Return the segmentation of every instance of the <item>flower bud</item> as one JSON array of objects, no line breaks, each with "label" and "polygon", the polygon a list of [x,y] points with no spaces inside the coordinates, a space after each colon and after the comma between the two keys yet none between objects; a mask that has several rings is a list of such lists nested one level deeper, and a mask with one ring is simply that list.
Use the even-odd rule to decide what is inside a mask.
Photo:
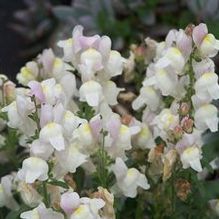
[{"label": "flower bud", "polygon": [[191,133],[193,130],[194,121],[190,118],[188,117],[190,116],[185,116],[181,121],[181,125],[183,130],[188,133]]},{"label": "flower bud", "polygon": [[192,36],[193,28],[194,30],[195,25],[191,24],[187,25],[187,27],[185,28],[185,32],[188,36]]},{"label": "flower bud", "polygon": [[16,85],[12,82],[10,81],[6,81],[8,82],[4,83],[3,89],[4,93],[4,98],[6,99],[6,103],[11,103],[15,98],[15,89]]},{"label": "flower bud", "polygon": [[175,186],[176,186],[177,197],[181,200],[184,201],[186,200],[189,194],[190,192],[191,194],[191,184],[186,180],[182,179],[178,179]]},{"label": "flower bud", "polygon": [[110,192],[106,189],[102,187],[98,187],[98,191],[94,193],[94,198],[98,198],[102,199],[105,203],[105,207],[104,205],[102,212],[103,210],[103,215],[105,219],[113,219],[117,218],[115,216],[115,211],[113,206],[114,204],[114,198],[113,194],[109,193]]},{"label": "flower bud", "polygon": [[190,109],[190,104],[189,103],[183,102],[182,104],[181,102],[180,109],[180,115],[183,115],[184,116],[188,114]]},{"label": "flower bud", "polygon": [[178,126],[175,127],[173,131],[175,139],[178,140],[182,138],[183,132],[182,128],[178,125]]}]

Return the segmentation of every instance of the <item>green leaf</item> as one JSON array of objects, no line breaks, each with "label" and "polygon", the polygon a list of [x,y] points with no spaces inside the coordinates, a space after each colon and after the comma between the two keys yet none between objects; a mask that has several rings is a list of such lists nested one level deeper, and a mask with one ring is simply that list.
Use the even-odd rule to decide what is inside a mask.
[{"label": "green leaf", "polygon": [[79,106],[79,112],[78,110],[77,115],[81,118],[83,118],[89,121],[93,116],[94,118],[95,112],[95,110],[85,102],[80,102],[78,106]]},{"label": "green leaf", "polygon": [[20,219],[20,215],[21,213],[26,211],[30,209],[25,205],[24,205],[20,207],[19,210],[12,211],[8,214],[7,215],[5,219]]},{"label": "green leaf", "polygon": [[69,187],[65,182],[56,180],[57,179],[51,179],[51,181],[48,181],[48,185],[49,184],[61,187],[66,189],[70,188]]}]

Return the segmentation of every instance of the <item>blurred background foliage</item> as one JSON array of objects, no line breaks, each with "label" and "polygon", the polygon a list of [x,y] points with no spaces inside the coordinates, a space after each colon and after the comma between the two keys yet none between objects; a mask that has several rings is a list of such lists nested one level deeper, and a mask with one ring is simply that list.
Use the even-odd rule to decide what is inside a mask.
[{"label": "blurred background foliage", "polygon": [[146,35],[158,39],[162,39],[171,28],[184,28],[189,23],[197,23],[204,22],[208,24],[210,30],[217,36],[219,36],[219,0],[128,0],[64,0],[23,0],[25,4],[26,8],[15,12],[14,15],[15,20],[11,27],[22,35],[30,43],[28,47],[27,54],[39,53],[45,46],[54,47],[54,42],[70,35],[73,27],[77,24],[82,24],[85,28],[87,34],[92,34],[96,33],[109,35],[112,39],[114,43],[114,48],[122,50],[131,43],[143,41]]}]

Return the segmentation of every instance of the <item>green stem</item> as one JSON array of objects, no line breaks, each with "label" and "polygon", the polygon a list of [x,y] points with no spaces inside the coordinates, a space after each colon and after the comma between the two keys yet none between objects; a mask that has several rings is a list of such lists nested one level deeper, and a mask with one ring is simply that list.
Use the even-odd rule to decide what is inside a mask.
[{"label": "green stem", "polygon": [[174,170],[173,169],[173,174],[171,178],[171,201],[172,211],[172,215],[174,215],[175,211],[175,184],[174,186],[175,182]]},{"label": "green stem", "polygon": [[137,199],[137,204],[135,214],[135,219],[142,219],[143,217],[142,201],[143,201],[139,196]]},{"label": "green stem", "polygon": [[43,184],[43,190],[44,202],[47,208],[49,207],[49,198],[47,188],[46,181],[43,181],[42,186]]},{"label": "green stem", "polygon": [[34,95],[33,100],[35,108],[35,112],[34,113],[37,127],[38,134],[40,131],[40,120],[38,116],[38,112],[37,109],[38,109],[35,97]]}]

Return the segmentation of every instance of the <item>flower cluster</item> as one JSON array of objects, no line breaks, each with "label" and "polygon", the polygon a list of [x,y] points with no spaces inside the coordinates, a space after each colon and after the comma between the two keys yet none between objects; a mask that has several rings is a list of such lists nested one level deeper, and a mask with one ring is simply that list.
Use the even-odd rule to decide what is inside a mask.
[{"label": "flower cluster", "polygon": [[[215,39],[213,35],[208,33],[207,27],[204,23],[194,27],[189,27],[185,30],[171,30],[167,36],[165,42],[157,43],[154,61],[149,64],[146,72],[146,76],[143,82],[143,86],[140,91],[140,95],[132,102],[133,109],[137,110],[145,105],[148,106],[144,109],[142,121],[147,124],[151,133],[150,137],[154,140],[158,137],[162,138],[165,147],[162,155],[164,160],[168,160],[164,164],[164,168],[171,168],[176,161],[176,156],[179,155],[183,168],[191,168],[198,172],[202,171],[201,161],[202,155],[202,134],[208,129],[212,132],[216,132],[218,128],[217,108],[212,103],[213,100],[219,99],[219,92],[218,77],[215,72],[215,67],[213,61],[209,58],[215,56],[219,49],[219,41]],[[171,170],[166,170],[163,177],[166,179],[170,177],[169,172]],[[153,158],[154,150],[153,148],[150,153]],[[152,157],[149,162],[152,162]]]},{"label": "flower cluster", "polygon": [[[17,87],[5,77],[1,76],[1,116],[0,125],[2,132],[0,145],[9,144],[6,136],[15,130],[16,143],[22,156],[22,163],[18,171],[1,178],[0,191],[0,207],[5,206],[10,209],[19,209],[19,203],[14,194],[18,192],[22,201],[28,207],[19,216],[24,219],[38,218],[67,219],[112,219],[116,217],[116,211],[114,197],[121,201],[125,198],[135,198],[144,194],[161,179],[165,182],[177,171],[190,168],[200,173],[203,169],[201,162],[203,141],[202,134],[207,131],[214,132],[218,131],[218,123],[217,110],[212,101],[219,99],[219,91],[218,78],[212,58],[216,55],[219,49],[219,42],[208,30],[204,23],[197,26],[189,26],[184,30],[171,30],[167,36],[165,41],[160,43],[147,38],[146,43],[150,51],[146,56],[145,50],[133,50],[129,59],[123,58],[119,52],[111,49],[111,41],[109,37],[96,35],[88,37],[83,35],[83,27],[77,25],[73,31],[72,38],[58,42],[58,46],[63,50],[64,57],[56,57],[51,49],[44,50],[35,60],[27,63],[17,75],[18,82],[24,87]],[[139,94],[134,100],[130,112],[118,103],[117,99],[121,90],[125,96],[128,91],[115,85],[116,76],[130,76],[134,67],[136,59],[145,61],[146,67],[146,73]],[[0,156],[6,156],[2,150]]]}]

